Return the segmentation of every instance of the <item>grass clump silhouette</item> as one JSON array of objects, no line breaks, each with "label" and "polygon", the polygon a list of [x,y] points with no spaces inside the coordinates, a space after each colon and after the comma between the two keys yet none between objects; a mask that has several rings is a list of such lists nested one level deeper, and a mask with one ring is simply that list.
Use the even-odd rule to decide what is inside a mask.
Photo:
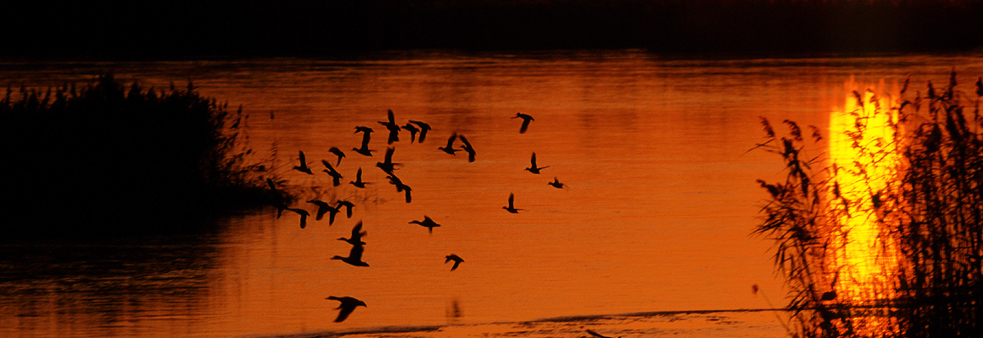
[{"label": "grass clump silhouette", "polygon": [[0,102],[0,151],[6,162],[2,170],[9,199],[0,207],[6,220],[0,223],[0,228],[6,234],[38,234],[137,233],[194,229],[196,225],[189,216],[207,215],[220,211],[261,204],[270,197],[258,165],[246,165],[245,158],[253,152],[244,145],[249,136],[244,134],[248,117],[240,109],[231,113],[224,104],[200,95],[191,83],[184,89],[157,90],[153,88],[145,89],[135,82],[128,86],[109,75],[102,75],[78,90],[74,84],[44,91],[23,88],[16,94],[9,87]]},{"label": "grass clump silhouette", "polygon": [[[976,336],[982,332],[979,318],[983,296],[983,138],[979,102],[983,94],[983,78],[977,80],[973,94],[957,90],[956,71],[951,72],[948,86],[937,91],[929,81],[925,95],[908,93],[908,80],[897,95],[876,95],[871,89],[862,94],[855,91],[856,107],[846,113],[848,125],[842,139],[853,152],[852,162],[846,164],[827,154],[808,159],[805,154],[810,148],[793,121],[784,121],[790,128],[789,137],[777,137],[768,120],[761,118],[769,139],[759,146],[781,156],[788,172],[783,182],[770,183],[758,180],[771,197],[762,210],[765,219],[754,232],[775,240],[775,264],[790,290],[791,331],[794,336],[811,337],[859,336],[900,337],[931,337]],[[856,249],[859,242],[866,243],[859,258]],[[818,145],[821,136],[817,131],[813,138]],[[881,133],[871,131],[882,127]]]}]

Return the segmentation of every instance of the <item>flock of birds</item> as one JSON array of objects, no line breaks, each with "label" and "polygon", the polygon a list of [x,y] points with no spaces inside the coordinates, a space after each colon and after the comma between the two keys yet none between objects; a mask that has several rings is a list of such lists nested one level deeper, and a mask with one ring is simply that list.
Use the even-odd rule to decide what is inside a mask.
[{"label": "flock of birds", "polygon": [[[402,126],[397,123],[392,110],[388,110],[388,121],[378,121],[388,131],[387,144],[391,145],[399,141],[400,131],[409,131],[411,142],[423,143],[431,129],[430,125],[424,122],[412,120]],[[351,245],[351,249],[347,256],[336,255],[331,258],[358,267],[370,267],[363,259],[366,231],[362,230],[363,223],[359,221],[352,229],[350,238],[337,238]],[[382,162],[377,162],[376,166],[385,173],[389,183],[393,185],[398,193],[404,193],[406,203],[412,203],[412,188],[398,177],[395,172],[403,164],[393,162],[394,147],[388,146]],[[355,204],[346,200],[340,200],[330,203],[316,199],[310,199],[305,202],[316,206],[315,221],[322,221],[324,216],[328,214],[328,225],[333,224],[338,214],[344,209],[347,217],[351,218]],[[273,180],[268,178],[267,182],[272,196],[270,204],[277,209],[277,218],[281,218],[284,209],[300,215],[300,228],[306,228],[311,212],[304,208],[295,206],[288,206],[289,201]],[[437,149],[454,156],[459,150],[468,153],[468,162],[475,162],[477,153],[472,145],[464,135],[452,133],[445,145]],[[340,302],[335,322],[343,322],[359,306],[367,306],[363,301],[349,296],[342,297],[330,296],[326,299]],[[340,186],[344,177],[335,167],[340,166],[342,161],[346,156],[345,152],[333,146],[329,151],[338,158],[333,163],[322,159],[323,171],[331,177],[333,186]],[[361,147],[351,148],[354,152],[367,157],[373,156],[373,150],[369,146],[373,129],[367,126],[355,126],[355,134],[362,134]],[[299,151],[298,164],[292,169],[310,175],[314,175],[314,171],[310,166],[303,151]],[[433,234],[433,228],[442,226],[425,214],[422,220],[413,220],[408,224],[416,224],[427,228],[429,233]],[[458,269],[464,260],[459,255],[452,253],[445,256],[444,264],[453,262],[450,272]],[[356,188],[363,189],[371,182],[362,181],[363,170],[359,167],[353,180],[347,182]],[[521,113],[517,113],[511,118],[523,120],[519,133],[525,133],[534,117]],[[538,167],[536,160],[536,153],[532,153],[530,166],[524,170],[537,175],[548,166]],[[510,193],[507,206],[501,207],[510,213],[517,213],[522,210],[515,207],[514,194]],[[553,181],[547,184],[559,189],[565,186],[555,176]],[[458,148],[454,144],[458,139],[461,144]]]}]

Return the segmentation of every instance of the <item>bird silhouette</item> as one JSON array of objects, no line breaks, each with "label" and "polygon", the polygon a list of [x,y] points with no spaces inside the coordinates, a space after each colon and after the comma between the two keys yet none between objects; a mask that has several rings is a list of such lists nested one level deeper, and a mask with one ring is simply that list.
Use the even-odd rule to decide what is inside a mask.
[{"label": "bird silhouette", "polygon": [[411,134],[411,143],[412,143],[416,140],[416,136],[419,131],[420,133],[420,129],[415,126],[411,123],[407,123],[406,125],[402,126],[402,129],[409,131]]},{"label": "bird silhouette", "polygon": [[462,141],[463,145],[461,146],[469,155],[469,162],[474,162],[476,153],[474,149],[467,139],[466,139],[464,135],[459,135],[458,138]]},{"label": "bird silhouette", "polygon": [[350,252],[348,257],[344,257],[337,255],[334,256],[330,259],[336,260],[340,260],[348,264],[359,267],[367,267],[369,266],[366,262],[362,261],[362,257],[364,250],[363,244],[354,244]]},{"label": "bird silhouette", "polygon": [[277,214],[277,218],[281,217],[283,210],[287,209],[286,200],[284,196],[280,193],[272,179],[268,178],[266,180],[271,190],[273,196],[270,202],[273,206],[277,208],[278,212]]},{"label": "bird silhouette", "polygon": [[327,173],[332,177],[334,186],[339,186],[341,181],[340,181],[343,176],[336,170],[330,164],[330,163],[325,160],[321,160],[322,164],[327,168],[323,170],[323,171]]},{"label": "bird silhouette", "polygon": [[400,128],[395,122],[393,110],[389,109],[388,112],[388,121],[381,121],[377,122],[387,127],[388,131],[389,129],[388,144],[391,144],[398,141],[398,135]]},{"label": "bird silhouette", "polygon": [[440,227],[441,225],[433,221],[432,219],[425,215],[423,221],[415,220],[408,222],[411,224],[418,224],[422,226],[427,227],[430,233],[432,234],[432,231],[434,227]]},{"label": "bird silhouette", "polygon": [[367,127],[362,126],[358,126],[355,133],[361,132],[363,133],[363,137],[360,148],[353,148],[354,151],[362,155],[371,157],[372,156],[371,152],[374,151],[367,148],[370,141],[370,136],[372,132],[372,129]]},{"label": "bird silhouette", "polygon": [[335,147],[331,147],[328,151],[336,155],[338,158],[336,165],[336,166],[340,166],[341,161],[345,156],[345,155],[339,148]]},{"label": "bird silhouette", "polygon": [[342,207],[346,207],[346,212],[347,218],[351,218],[352,216],[352,210],[354,206],[355,205],[351,202],[346,200],[341,200],[337,201],[337,207],[336,207],[339,211]]},{"label": "bird silhouette", "polygon": [[357,180],[348,182],[358,188],[365,188],[366,183],[367,184],[371,184],[368,182],[363,182],[361,178],[362,173],[362,169],[360,168],[359,168],[356,175],[356,179]]},{"label": "bird silhouette", "polygon": [[445,264],[451,261],[455,262],[451,269],[451,271],[455,271],[464,260],[460,257],[455,254],[451,254],[446,256],[445,257]]},{"label": "bird silhouette", "polygon": [[341,309],[337,317],[333,322],[342,322],[354,311],[357,306],[367,307],[367,305],[362,301],[352,297],[340,297],[330,296],[324,299],[332,300],[336,300],[341,302],[337,309]]},{"label": "bird silhouette", "polygon": [[548,182],[548,185],[550,185],[554,187],[562,189],[564,186],[564,184],[558,181],[558,180],[555,176],[553,182]]},{"label": "bird silhouette", "polygon": [[405,195],[405,199],[406,203],[411,203],[412,199],[411,194],[412,188],[407,185],[403,184],[399,186],[396,188],[403,190],[403,191]]},{"label": "bird silhouette", "polygon": [[352,231],[351,238],[346,238],[342,237],[337,240],[341,240],[353,245],[365,245],[366,243],[361,241],[361,238],[367,234],[367,232],[361,230],[363,222],[359,221],[353,228]]},{"label": "bird silhouette", "polygon": [[444,152],[452,155],[456,155],[455,152],[459,150],[453,148],[453,143],[456,138],[457,138],[457,134],[456,133],[452,133],[452,134],[448,140],[447,145],[444,147],[438,147],[438,149],[444,151]]},{"label": "bird silhouette", "polygon": [[529,168],[525,168],[525,170],[529,171],[534,174],[539,174],[541,169],[549,168],[547,167],[549,166],[541,167],[537,167],[536,158],[536,154],[532,152],[531,161],[531,165]]},{"label": "bird silhouette", "polygon": [[405,192],[405,197],[406,203],[410,203],[412,199],[411,194],[412,188],[403,183],[395,174],[391,173],[387,177],[391,183],[396,187],[397,192]]},{"label": "bird silhouette", "polygon": [[522,209],[516,209],[514,206],[514,194],[510,193],[510,196],[508,200],[508,206],[506,206],[501,207],[511,213],[518,213],[519,210],[524,210]]},{"label": "bird silhouette", "polygon": [[402,164],[398,163],[392,163],[392,157],[396,148],[390,147],[387,149],[384,162],[377,162],[377,167],[378,167],[388,174],[391,174],[395,170],[397,165],[398,166]]},{"label": "bird silhouette", "polygon": [[332,225],[335,219],[336,214],[341,211],[325,202],[318,200],[308,200],[307,203],[311,203],[318,206],[318,210],[315,217],[316,220],[322,220],[325,213],[329,213],[329,225]]},{"label": "bird silhouette", "polygon": [[418,126],[420,130],[419,138],[418,139],[418,143],[423,143],[426,137],[427,133],[431,130],[431,126],[429,124],[419,121],[410,120],[409,122],[414,124]]},{"label": "bird silhouette", "polygon": [[530,122],[534,120],[532,116],[525,114],[517,112],[515,116],[511,118],[520,118],[523,120],[522,124],[520,128],[520,133],[525,133],[527,130],[530,123]]},{"label": "bird silhouette", "polygon": [[306,160],[305,153],[304,155],[303,151],[299,151],[299,159],[300,165],[298,166],[294,166],[293,169],[309,174],[313,174],[311,170],[308,166]]},{"label": "bird silhouette", "polygon": [[287,210],[292,211],[300,215],[301,216],[300,221],[300,228],[305,228],[307,223],[307,219],[310,215],[309,212],[303,209],[295,208],[287,208]]}]

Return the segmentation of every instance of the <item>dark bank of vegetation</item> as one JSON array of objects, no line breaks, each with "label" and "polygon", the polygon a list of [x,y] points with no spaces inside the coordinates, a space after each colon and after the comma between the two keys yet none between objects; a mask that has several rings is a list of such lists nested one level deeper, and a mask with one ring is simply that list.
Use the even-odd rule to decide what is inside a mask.
[{"label": "dark bank of vegetation", "polygon": [[[756,232],[776,240],[776,266],[790,288],[791,327],[795,335],[805,337],[867,336],[888,337],[939,337],[978,336],[983,333],[983,203],[983,121],[978,107],[983,93],[983,79],[978,79],[974,91],[960,91],[954,71],[947,86],[934,89],[930,81],[924,90],[904,89],[891,106],[881,106],[878,101],[855,92],[859,108],[851,112],[854,127],[846,134],[861,156],[855,163],[838,166],[824,166],[822,157],[806,156],[807,148],[816,149],[794,122],[786,121],[791,131],[788,137],[776,137],[769,122],[762,120],[771,140],[763,147],[781,155],[789,174],[783,182],[760,182],[772,197],[763,210],[766,218]],[[852,230],[843,220],[843,215],[867,215],[878,227],[877,237],[882,241],[871,249],[870,255],[889,263],[876,277],[880,280],[865,288],[861,294],[843,295],[858,281],[841,272],[843,241],[836,239]],[[890,136],[876,137],[864,133],[872,119],[885,114],[896,114],[889,124]],[[846,170],[857,174],[863,194],[849,197],[842,191],[844,182],[841,177]],[[876,167],[889,169],[876,178]],[[873,180],[888,183],[880,189]],[[899,161],[886,161],[893,156]]]},{"label": "dark bank of vegetation", "polygon": [[246,147],[244,131],[249,117],[240,111],[228,111],[227,105],[200,95],[189,82],[186,88],[144,88],[137,82],[127,85],[110,75],[104,75],[77,89],[74,84],[48,89],[8,89],[0,101],[0,151],[4,164],[0,169],[5,200],[0,206],[0,231],[5,235],[37,235],[130,234],[195,230],[203,224],[200,217],[262,204],[267,198],[266,184],[256,166],[245,163],[244,158],[251,150]]},{"label": "dark bank of vegetation", "polygon": [[0,28],[8,33],[2,53],[11,56],[93,57],[98,58],[137,57],[158,58],[220,56],[313,56],[383,50],[418,49],[454,49],[477,50],[637,48],[660,52],[899,52],[973,49],[983,46],[983,19],[983,0],[518,0],[297,0],[293,1],[221,0],[150,2],[116,1],[94,2],[67,2],[43,0],[18,3],[6,9]]}]

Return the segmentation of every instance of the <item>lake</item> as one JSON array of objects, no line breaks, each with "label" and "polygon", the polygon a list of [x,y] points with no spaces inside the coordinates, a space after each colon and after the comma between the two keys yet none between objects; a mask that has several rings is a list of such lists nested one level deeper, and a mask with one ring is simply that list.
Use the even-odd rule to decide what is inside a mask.
[{"label": "lake", "polygon": [[[14,337],[193,336],[197,337],[350,335],[400,337],[525,336],[531,337],[584,336],[586,328],[612,336],[633,337],[672,334],[682,337],[785,336],[784,314],[761,310],[786,305],[781,280],[775,276],[769,240],[751,235],[767,194],[754,180],[784,177],[779,156],[751,148],[765,139],[758,117],[765,117],[783,134],[785,118],[827,131],[831,113],[843,108],[849,90],[847,83],[900,85],[910,73],[914,88],[925,91],[925,82],[945,83],[954,66],[966,92],[983,70],[980,54],[844,56],[781,58],[690,58],[632,50],[468,54],[445,51],[385,53],[354,59],[295,59],[199,60],[164,62],[57,62],[0,61],[0,84],[41,88],[89,80],[103,71],[159,88],[192,82],[201,93],[244,109],[252,161],[261,162],[301,198],[292,207],[317,211],[307,200],[354,202],[352,217],[340,213],[333,222],[312,219],[302,230],[298,214],[287,211],[279,218],[273,206],[220,219],[217,231],[201,235],[97,240],[6,241],[0,248],[0,335]],[[392,145],[386,143],[387,110],[392,110],[399,125],[415,119],[433,126],[422,143],[403,131]],[[364,268],[331,259],[348,255],[351,245],[342,241],[359,221],[364,225]],[[410,204],[376,165],[391,146],[398,177],[413,190]],[[333,322],[338,304],[327,296],[351,296],[366,302],[341,323]],[[453,156],[439,150],[452,135],[464,135],[477,152],[473,163],[462,150]],[[362,143],[355,126],[371,126],[371,158],[352,151]],[[328,160],[344,177],[336,188],[321,161]],[[301,150],[315,174],[293,170]],[[441,224],[432,231],[410,222],[426,216]],[[444,258],[453,252],[465,260],[454,272]],[[535,117],[524,134],[517,111]],[[348,184],[360,167],[366,189]],[[338,147],[347,154],[338,165],[330,147]],[[542,172],[527,172],[533,152]],[[503,211],[511,194],[518,213]],[[561,190],[546,184],[555,179],[566,184]]]}]

